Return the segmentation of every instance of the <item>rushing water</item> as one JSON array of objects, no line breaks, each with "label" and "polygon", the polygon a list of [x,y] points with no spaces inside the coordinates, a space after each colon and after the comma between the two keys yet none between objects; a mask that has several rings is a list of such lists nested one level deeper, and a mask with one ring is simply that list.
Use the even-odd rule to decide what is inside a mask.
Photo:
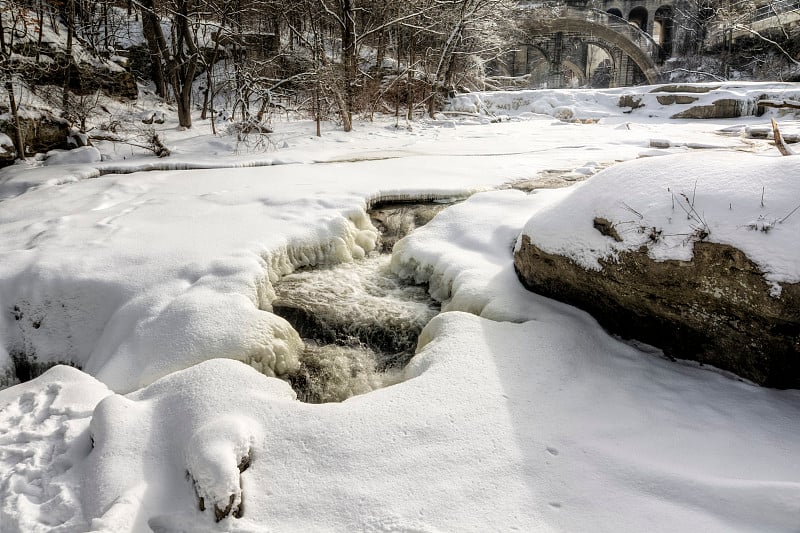
[{"label": "rushing water", "polygon": [[307,344],[298,370],[287,377],[303,402],[318,403],[338,401],[398,382],[403,368],[413,355],[421,329],[440,311],[439,305],[428,295],[425,287],[412,285],[401,280],[389,270],[391,248],[398,239],[432,219],[435,214],[446,206],[439,204],[395,204],[376,208],[371,213],[374,223],[382,232],[381,253],[374,252],[364,259],[353,263],[302,270],[286,276],[276,285],[277,298],[273,303],[273,311],[288,320]]},{"label": "rushing water", "polygon": [[413,355],[419,334],[428,321],[439,312],[439,307],[428,295],[425,288],[403,283],[389,271],[390,255],[373,254],[357,262],[297,272],[284,277],[276,287],[277,298],[273,303],[273,311],[288,320],[306,341],[306,349],[302,356],[300,369],[288,377],[301,400],[316,403],[342,400],[396,382],[401,369]]}]

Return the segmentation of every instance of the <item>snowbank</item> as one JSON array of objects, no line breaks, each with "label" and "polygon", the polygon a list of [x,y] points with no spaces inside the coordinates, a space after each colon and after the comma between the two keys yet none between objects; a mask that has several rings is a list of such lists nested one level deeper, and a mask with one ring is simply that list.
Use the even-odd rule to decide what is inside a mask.
[{"label": "snowbank", "polygon": [[442,303],[442,311],[465,311],[495,320],[524,321],[550,309],[542,309],[542,301],[521,290],[511,260],[513,247],[521,228],[533,213],[538,212],[568,193],[569,189],[539,190],[532,195],[516,190],[489,192],[474,195],[464,202],[451,207],[437,215],[435,219],[398,242],[393,249],[391,268],[399,277],[428,284],[431,296]]}]

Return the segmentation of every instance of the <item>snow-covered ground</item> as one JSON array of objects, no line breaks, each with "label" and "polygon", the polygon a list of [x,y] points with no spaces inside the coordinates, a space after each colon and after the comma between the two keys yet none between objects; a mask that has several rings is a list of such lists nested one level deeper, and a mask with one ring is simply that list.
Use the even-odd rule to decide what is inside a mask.
[{"label": "snow-covered ground", "polygon": [[[638,110],[626,115],[606,93],[547,92],[557,105],[492,114],[452,115],[395,128],[391,118],[361,123],[348,135],[329,125],[318,140],[310,122],[276,120],[269,152],[248,152],[229,138],[209,136],[207,122],[182,133],[169,123],[157,127],[175,155],[162,160],[101,142],[102,163],[84,153],[54,165],[20,164],[0,171],[0,364],[8,367],[14,354],[36,355],[38,362],[70,362],[84,371],[58,366],[35,380],[0,391],[0,529],[4,531],[797,531],[800,515],[800,393],[759,388],[712,369],[672,362],[609,337],[587,314],[525,291],[513,274],[513,248],[522,230],[547,227],[560,244],[585,242],[567,230],[580,211],[556,211],[553,206],[586,203],[575,191],[630,193],[632,201],[646,198],[636,186],[688,188],[697,179],[697,206],[711,205],[716,191],[703,189],[704,177],[717,188],[725,175],[752,178],[742,189],[731,180],[722,201],[743,225],[758,220],[761,187],[771,216],[782,218],[795,203],[772,174],[798,175],[800,163],[780,157],[768,141],[730,134],[767,126],[768,117],[705,121],[673,121]],[[364,209],[382,199],[465,197],[472,198],[447,210],[396,246],[391,268],[400,275],[427,283],[445,311],[427,326],[401,383],[335,404],[310,405],[297,402],[288,384],[274,378],[296,365],[302,342],[287,322],[269,312],[277,278],[300,267],[357,260],[374,247],[377,234]],[[772,232],[742,230],[761,264],[781,269],[774,281],[796,281],[798,259],[785,250],[798,221],[791,218]],[[492,190],[513,182],[560,173],[577,182],[616,162],[658,155],[613,168],[575,188],[536,191]],[[794,116],[777,116],[784,132],[799,129]],[[783,242],[778,257],[758,242]],[[215,508],[240,512],[215,523]],[[564,122],[556,117],[600,119],[595,123]],[[713,224],[727,213],[719,208],[707,219]]]}]

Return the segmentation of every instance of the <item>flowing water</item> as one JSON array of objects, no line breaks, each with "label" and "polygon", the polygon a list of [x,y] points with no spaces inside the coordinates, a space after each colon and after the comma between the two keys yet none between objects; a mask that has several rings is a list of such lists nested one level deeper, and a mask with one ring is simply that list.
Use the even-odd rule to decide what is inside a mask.
[{"label": "flowing water", "polygon": [[390,271],[390,251],[397,240],[428,221],[446,206],[441,204],[391,204],[375,208],[370,212],[374,225],[382,231],[382,241],[379,250],[356,262],[299,271],[286,276],[275,286],[277,297],[273,304],[273,312],[288,320],[306,342],[299,369],[287,377],[302,402],[317,403],[341,401],[351,396],[368,392],[400,381],[403,368],[413,355],[421,329],[440,311],[439,304],[430,298],[425,287],[413,285],[401,280]]}]

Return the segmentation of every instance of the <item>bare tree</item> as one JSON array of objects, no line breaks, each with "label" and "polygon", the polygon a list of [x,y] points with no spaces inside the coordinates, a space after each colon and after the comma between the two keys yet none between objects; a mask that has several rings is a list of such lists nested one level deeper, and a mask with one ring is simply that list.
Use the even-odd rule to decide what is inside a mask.
[{"label": "bare tree", "polygon": [[169,47],[161,27],[160,18],[156,12],[153,0],[142,0],[143,19],[144,31],[153,60],[157,57],[164,69],[166,82],[171,87],[178,109],[178,120],[181,127],[190,128],[192,124],[191,113],[192,84],[196,75],[199,58],[199,52],[190,23],[194,18],[194,3],[190,0],[173,0],[170,9],[172,20],[172,33]]},{"label": "bare tree", "polygon": [[16,40],[26,38],[29,33],[29,25],[26,19],[26,10],[24,6],[11,0],[5,3],[3,11],[0,15],[0,72],[4,80],[4,86],[8,96],[10,111],[12,116],[14,131],[13,141],[16,149],[16,158],[25,160],[25,145],[23,132],[19,115],[19,106],[15,91],[14,84],[25,72],[25,64],[12,59]]}]

